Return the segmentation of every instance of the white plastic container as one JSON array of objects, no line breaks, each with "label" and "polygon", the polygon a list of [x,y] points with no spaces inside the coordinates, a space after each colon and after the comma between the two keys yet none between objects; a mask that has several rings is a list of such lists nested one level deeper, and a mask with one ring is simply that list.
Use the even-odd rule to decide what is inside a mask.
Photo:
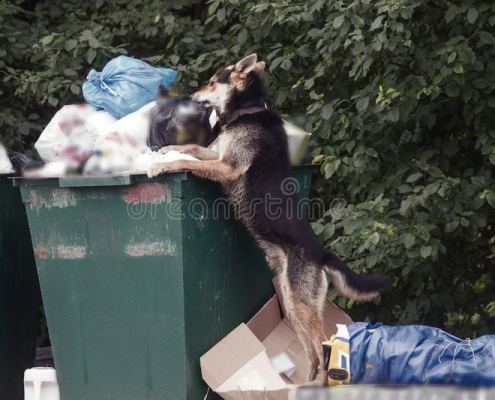
[{"label": "white plastic container", "polygon": [[26,370],[24,376],[24,386],[25,400],[60,400],[59,386],[58,385],[56,372],[54,368],[46,368],[34,368]]}]

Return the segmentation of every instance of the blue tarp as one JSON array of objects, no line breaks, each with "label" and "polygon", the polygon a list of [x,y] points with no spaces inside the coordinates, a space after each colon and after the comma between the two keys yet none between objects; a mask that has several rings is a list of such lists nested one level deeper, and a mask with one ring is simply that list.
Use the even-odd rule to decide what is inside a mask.
[{"label": "blue tarp", "polygon": [[365,323],[354,323],[348,327],[350,337],[351,383],[368,384],[384,383],[403,384],[417,384],[421,383],[436,384],[451,384],[467,386],[490,386],[495,385],[495,335],[484,336],[474,340],[460,339],[439,329],[425,326],[416,325],[393,327],[381,325],[373,325]]}]

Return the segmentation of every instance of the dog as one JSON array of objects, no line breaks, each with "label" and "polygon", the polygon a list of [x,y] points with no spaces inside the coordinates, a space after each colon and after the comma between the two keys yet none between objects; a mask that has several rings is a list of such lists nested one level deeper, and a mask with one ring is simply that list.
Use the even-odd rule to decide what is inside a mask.
[{"label": "dog", "polygon": [[[281,117],[267,106],[269,99],[261,75],[265,68],[265,62],[257,62],[257,55],[253,54],[215,74],[207,85],[193,95],[193,100],[215,109],[222,123],[222,131],[218,138],[218,152],[198,146],[171,146],[170,150],[177,150],[194,156],[200,160],[180,160],[175,162],[154,164],[149,171],[149,176],[153,177],[165,172],[186,171],[221,184],[228,200],[234,207],[236,215],[247,228],[264,251],[268,265],[277,274],[284,296],[285,307],[303,345],[309,362],[307,383],[318,384],[324,382],[323,372],[317,380],[319,368],[322,372],[323,358],[322,342],[326,339],[323,328],[322,313],[328,288],[326,273],[331,277],[334,286],[342,295],[358,301],[369,300],[378,295],[380,290],[391,285],[388,277],[365,277],[355,273],[333,253],[325,248],[317,238],[306,217],[299,209],[300,205],[297,193],[284,188],[284,183],[291,179],[291,165],[286,134]],[[270,210],[276,202],[278,212],[276,216]],[[161,150],[166,153],[168,147]]]}]

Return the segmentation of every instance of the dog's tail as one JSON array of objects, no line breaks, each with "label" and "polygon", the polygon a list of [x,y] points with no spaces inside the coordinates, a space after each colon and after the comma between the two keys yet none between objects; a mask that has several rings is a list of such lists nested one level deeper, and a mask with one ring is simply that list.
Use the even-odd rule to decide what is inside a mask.
[{"label": "dog's tail", "polygon": [[323,258],[323,264],[326,271],[330,276],[333,284],[339,293],[351,299],[358,301],[368,301],[377,296],[380,290],[391,286],[392,280],[388,277],[383,276],[369,277],[360,275],[351,270],[341,259],[331,252],[326,252]]}]

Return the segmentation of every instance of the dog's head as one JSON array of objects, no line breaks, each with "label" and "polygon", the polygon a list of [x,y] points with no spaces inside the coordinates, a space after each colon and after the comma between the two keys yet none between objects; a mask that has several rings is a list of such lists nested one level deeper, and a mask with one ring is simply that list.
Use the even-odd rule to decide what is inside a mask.
[{"label": "dog's head", "polygon": [[[243,95],[247,96],[249,91],[253,91],[252,95],[262,95],[264,90],[260,75],[265,69],[265,62],[257,62],[257,54],[251,54],[235,64],[228,67],[216,73],[210,80],[209,84],[198,91],[193,96],[193,100],[203,103],[206,107],[212,107],[224,114],[228,104],[232,102],[236,96]],[[262,93],[255,93],[255,88],[259,88]]]}]

